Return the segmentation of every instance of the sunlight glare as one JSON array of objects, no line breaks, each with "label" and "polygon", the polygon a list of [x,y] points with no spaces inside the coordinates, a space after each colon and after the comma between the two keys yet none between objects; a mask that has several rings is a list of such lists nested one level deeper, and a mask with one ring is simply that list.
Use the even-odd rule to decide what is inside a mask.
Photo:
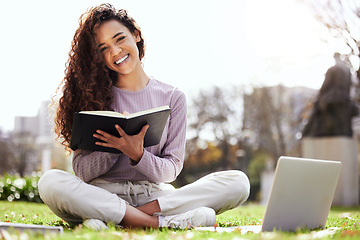
[{"label": "sunlight glare", "polygon": [[274,0],[270,1],[264,0],[252,0],[247,1],[244,22],[246,35],[257,54],[265,58],[270,57],[281,57],[286,56],[292,58],[298,58],[305,57],[314,52],[318,52],[319,45],[314,44],[314,38],[319,38],[318,34],[319,26],[316,21],[309,16],[309,11],[302,5],[298,4],[294,1],[282,0]]}]

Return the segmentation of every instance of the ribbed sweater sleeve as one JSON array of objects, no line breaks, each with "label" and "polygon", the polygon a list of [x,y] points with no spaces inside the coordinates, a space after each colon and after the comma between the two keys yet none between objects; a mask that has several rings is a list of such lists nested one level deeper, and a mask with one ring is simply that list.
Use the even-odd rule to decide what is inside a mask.
[{"label": "ribbed sweater sleeve", "polygon": [[75,150],[73,157],[72,166],[75,174],[81,179],[85,182],[89,182],[95,178],[100,176],[108,171],[114,165],[118,158],[119,154],[99,152],[93,152],[82,150]]}]

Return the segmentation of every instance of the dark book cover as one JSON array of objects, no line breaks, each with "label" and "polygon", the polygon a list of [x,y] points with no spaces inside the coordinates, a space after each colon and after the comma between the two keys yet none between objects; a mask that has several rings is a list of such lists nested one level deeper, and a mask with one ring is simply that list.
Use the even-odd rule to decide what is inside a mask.
[{"label": "dark book cover", "polygon": [[137,135],[147,123],[149,127],[144,138],[144,147],[147,147],[159,144],[166,123],[170,113],[170,109],[167,105],[162,107],[156,108],[128,115],[123,115],[119,113],[106,111],[87,111],[75,113],[73,122],[72,135],[70,146],[71,150],[81,149],[93,151],[98,151],[116,153],[122,153],[118,150],[113,148],[104,147],[94,143],[102,141],[92,136],[97,130],[101,130],[118,137],[120,136],[115,127],[116,123],[129,135]]}]

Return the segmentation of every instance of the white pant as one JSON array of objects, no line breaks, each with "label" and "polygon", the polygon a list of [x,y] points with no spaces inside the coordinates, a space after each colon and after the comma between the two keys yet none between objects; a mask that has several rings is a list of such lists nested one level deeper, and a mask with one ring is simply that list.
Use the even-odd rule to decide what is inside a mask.
[{"label": "white pant", "polygon": [[208,175],[192,183],[178,189],[175,189],[172,185],[163,183],[157,184],[145,181],[135,182],[113,183],[97,179],[87,184],[74,175],[60,170],[50,170],[43,175],[40,180],[38,186],[40,196],[44,203],[47,204],[52,211],[71,225],[75,225],[81,223],[85,219],[93,218],[112,223],[119,224],[122,220],[125,214],[127,204],[137,207],[157,199],[160,206],[161,211],[158,215],[170,215],[182,213],[203,206],[209,207],[215,210],[217,214],[237,207],[246,201],[250,192],[250,186],[248,178],[243,172],[235,170],[216,172]]}]

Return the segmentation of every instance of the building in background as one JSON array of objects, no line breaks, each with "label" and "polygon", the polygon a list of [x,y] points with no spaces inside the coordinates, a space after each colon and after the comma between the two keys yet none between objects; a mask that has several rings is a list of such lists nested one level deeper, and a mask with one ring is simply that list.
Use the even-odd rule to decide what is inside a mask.
[{"label": "building in background", "polygon": [[49,100],[41,103],[37,116],[25,117],[21,116],[15,117],[15,124],[13,133],[14,149],[15,156],[22,165],[25,165],[24,174],[26,175],[30,174],[34,171],[46,172],[52,168],[58,168],[67,170],[69,166],[67,158],[65,156],[65,151],[55,141],[55,136],[53,131],[54,123],[53,118],[49,106],[52,102]]}]

